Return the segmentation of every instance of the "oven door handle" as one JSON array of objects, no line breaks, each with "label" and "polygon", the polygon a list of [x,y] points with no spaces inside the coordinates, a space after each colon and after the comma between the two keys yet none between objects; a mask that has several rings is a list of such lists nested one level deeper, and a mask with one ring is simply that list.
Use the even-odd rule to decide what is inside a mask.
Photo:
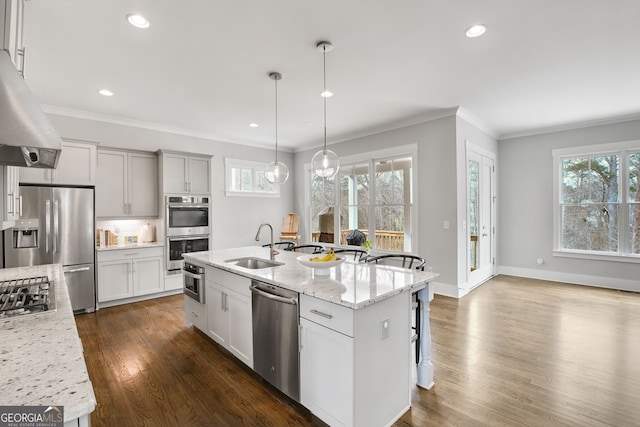
[{"label": "oven door handle", "polygon": [[198,280],[202,280],[203,279],[203,275],[201,274],[195,274],[185,270],[182,270],[183,274],[188,277]]},{"label": "oven door handle", "polygon": [[176,205],[172,204],[168,204],[168,208],[173,209],[194,209],[209,208],[209,205],[197,204],[180,204]]},{"label": "oven door handle", "polygon": [[189,240],[197,240],[208,239],[208,236],[204,235],[198,235],[200,236],[184,237],[169,237],[168,240],[170,242],[182,241]]}]

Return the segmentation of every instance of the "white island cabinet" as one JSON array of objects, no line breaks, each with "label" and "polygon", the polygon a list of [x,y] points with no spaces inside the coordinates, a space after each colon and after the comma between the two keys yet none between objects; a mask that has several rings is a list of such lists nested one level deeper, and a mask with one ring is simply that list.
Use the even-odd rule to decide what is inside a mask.
[{"label": "white island cabinet", "polygon": [[[323,274],[297,263],[298,253],[282,252],[275,259],[281,265],[249,270],[227,260],[245,257],[269,258],[269,248],[245,247],[183,254],[186,261],[205,267],[206,284],[205,297],[208,314],[206,333],[250,366],[247,360],[262,357],[252,349],[252,317],[249,284],[252,279],[299,293],[299,357],[300,403],[331,426],[362,426],[371,427],[391,425],[411,407],[412,371],[416,363],[412,355],[412,293],[420,290],[427,298],[420,299],[428,305],[428,282],[438,274],[395,267],[346,261]],[[432,384],[433,368],[430,359],[428,308],[423,307],[421,364],[418,375],[429,388]],[[187,321],[197,326],[199,316],[197,304],[185,303],[185,314]]]},{"label": "white island cabinet", "polygon": [[207,267],[205,272],[206,284],[205,296],[208,316],[207,321],[208,328],[206,332],[210,337],[228,350],[249,367],[253,367],[252,306],[250,288],[251,280],[247,278],[215,268]]}]

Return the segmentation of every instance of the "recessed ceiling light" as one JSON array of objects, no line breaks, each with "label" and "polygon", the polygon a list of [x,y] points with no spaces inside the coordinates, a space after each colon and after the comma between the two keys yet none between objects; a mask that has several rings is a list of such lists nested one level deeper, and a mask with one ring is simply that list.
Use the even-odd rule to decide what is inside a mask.
[{"label": "recessed ceiling light", "polygon": [[108,97],[113,96],[114,94],[113,92],[107,89],[101,89],[97,91],[99,94]]},{"label": "recessed ceiling light", "polygon": [[255,128],[259,127],[259,124],[255,123],[251,123],[250,122],[249,127]]},{"label": "recessed ceiling light", "polygon": [[477,24],[470,27],[466,30],[465,34],[467,37],[472,38],[480,36],[485,33],[486,29],[487,29],[486,25],[482,24]]},{"label": "recessed ceiling light", "polygon": [[138,14],[129,14],[126,16],[129,23],[135,27],[144,29],[149,27],[150,25],[149,21],[143,16]]},{"label": "recessed ceiling light", "polygon": [[333,96],[334,94],[333,92],[326,90],[321,93],[321,96],[324,97],[328,98]]}]

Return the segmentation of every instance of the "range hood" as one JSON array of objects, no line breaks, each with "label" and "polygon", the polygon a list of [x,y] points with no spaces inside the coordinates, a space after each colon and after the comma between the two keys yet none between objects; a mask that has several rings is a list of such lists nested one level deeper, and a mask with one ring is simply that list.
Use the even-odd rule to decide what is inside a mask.
[{"label": "range hood", "polygon": [[62,149],[62,142],[59,136],[12,63],[8,54],[5,50],[0,49],[0,164],[25,167],[56,168]]}]

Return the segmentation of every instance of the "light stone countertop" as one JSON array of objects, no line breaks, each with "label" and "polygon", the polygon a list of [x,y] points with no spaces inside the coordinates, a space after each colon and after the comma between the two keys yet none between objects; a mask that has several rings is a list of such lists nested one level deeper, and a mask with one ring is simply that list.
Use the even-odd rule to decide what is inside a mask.
[{"label": "light stone countertop", "polygon": [[0,280],[6,280],[42,276],[48,276],[55,287],[56,310],[22,316],[0,319],[0,405],[59,405],[64,406],[64,422],[72,420],[91,413],[95,409],[96,400],[83,355],[83,347],[77,331],[62,268],[59,264],[27,267],[0,269]]},{"label": "light stone countertop", "polygon": [[[224,261],[242,257],[255,257],[269,260],[269,247],[250,246],[237,248],[188,253],[182,254],[185,260],[198,265],[216,267],[240,275],[348,307],[354,309],[358,309],[406,291],[420,288],[439,275],[432,272],[425,272],[389,266],[363,263],[347,260],[335,267],[329,268],[328,275],[318,274],[318,270],[301,265],[295,258],[305,254],[280,250],[274,259],[285,264],[280,266],[254,270],[241,267]],[[306,254],[310,257],[314,255]]]},{"label": "light stone countertop", "polygon": [[147,243],[136,243],[116,245],[104,246],[96,246],[96,251],[107,251],[116,250],[133,249],[137,249],[155,247],[164,247],[164,244],[161,242],[151,242]]}]

